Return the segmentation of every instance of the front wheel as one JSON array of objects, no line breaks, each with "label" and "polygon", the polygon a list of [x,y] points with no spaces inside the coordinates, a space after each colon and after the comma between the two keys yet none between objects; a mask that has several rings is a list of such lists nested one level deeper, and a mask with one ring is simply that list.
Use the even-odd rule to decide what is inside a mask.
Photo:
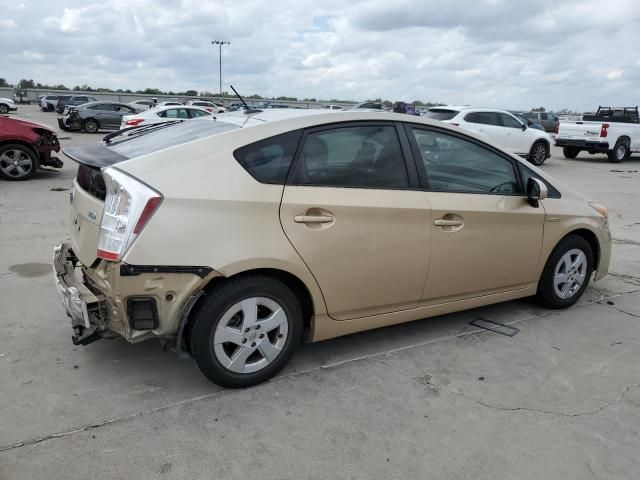
[{"label": "front wheel", "polygon": [[609,161],[613,163],[621,163],[624,159],[628,157],[630,151],[626,143],[622,141],[618,141],[615,145],[613,149],[608,151],[607,153]]},{"label": "front wheel", "polygon": [[0,104],[0,114],[7,114],[9,111],[9,107],[5,104]]},{"label": "front wheel", "polygon": [[542,305],[554,309],[566,308],[574,304],[582,295],[588,285],[593,269],[593,252],[591,246],[583,237],[576,235],[568,235],[555,248],[547,261],[539,282],[537,298]]},{"label": "front wheel", "polygon": [[20,144],[8,144],[0,147],[0,177],[13,181],[18,181],[25,180],[33,176],[39,167],[37,155],[32,149]]},{"label": "front wheel", "polygon": [[547,157],[547,147],[543,141],[538,141],[533,144],[530,151],[528,156],[528,160],[534,165],[539,166],[543,164]]},{"label": "front wheel", "polygon": [[191,352],[200,371],[211,381],[221,386],[231,388],[243,388],[261,383],[273,377],[287,364],[301,340],[303,326],[301,306],[295,294],[283,283],[273,278],[260,275],[252,275],[231,280],[209,293],[194,317],[190,335]]},{"label": "front wheel", "polygon": [[572,159],[576,158],[580,151],[580,149],[575,147],[564,147],[563,150],[563,154],[565,158]]}]

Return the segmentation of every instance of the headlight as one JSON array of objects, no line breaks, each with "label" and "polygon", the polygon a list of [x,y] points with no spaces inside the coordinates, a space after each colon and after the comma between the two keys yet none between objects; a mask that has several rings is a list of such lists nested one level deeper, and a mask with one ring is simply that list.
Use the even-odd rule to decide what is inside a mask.
[{"label": "headlight", "polygon": [[606,219],[608,219],[608,208],[602,205],[590,202],[589,201],[589,206],[599,213]]}]

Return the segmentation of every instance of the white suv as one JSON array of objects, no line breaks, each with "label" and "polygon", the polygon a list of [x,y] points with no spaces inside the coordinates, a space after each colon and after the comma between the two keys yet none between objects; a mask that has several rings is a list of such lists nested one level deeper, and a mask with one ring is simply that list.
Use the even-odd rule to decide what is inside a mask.
[{"label": "white suv", "polygon": [[431,108],[425,113],[427,117],[461,127],[477,134],[489,141],[515,154],[525,158],[535,165],[540,166],[550,155],[551,137],[545,132],[536,129],[530,128],[509,112],[498,109],[444,106]]}]

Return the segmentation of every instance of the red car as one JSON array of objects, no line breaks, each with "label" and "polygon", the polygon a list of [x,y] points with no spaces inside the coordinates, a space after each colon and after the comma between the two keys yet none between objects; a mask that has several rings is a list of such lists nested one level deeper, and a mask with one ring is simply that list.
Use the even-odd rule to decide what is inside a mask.
[{"label": "red car", "polygon": [[42,166],[61,168],[63,164],[62,160],[54,156],[52,152],[60,152],[60,145],[56,133],[45,126],[22,120],[0,116],[0,177],[9,180],[24,180],[32,176]]}]

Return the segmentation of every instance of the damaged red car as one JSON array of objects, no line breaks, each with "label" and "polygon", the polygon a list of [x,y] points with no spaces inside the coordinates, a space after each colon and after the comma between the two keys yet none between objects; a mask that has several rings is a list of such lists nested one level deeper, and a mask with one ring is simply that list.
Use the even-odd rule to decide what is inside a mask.
[{"label": "damaged red car", "polygon": [[7,117],[0,117],[0,177],[9,180],[24,180],[30,178],[41,167],[62,168],[63,162],[53,154],[60,151],[60,144],[56,133],[44,125]]}]

